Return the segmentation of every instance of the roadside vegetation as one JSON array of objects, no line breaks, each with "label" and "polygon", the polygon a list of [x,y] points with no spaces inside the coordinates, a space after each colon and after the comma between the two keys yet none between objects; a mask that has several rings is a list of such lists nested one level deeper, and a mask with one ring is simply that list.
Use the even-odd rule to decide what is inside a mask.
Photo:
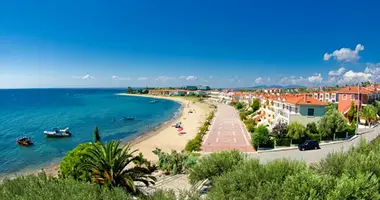
[{"label": "roadside vegetation", "polygon": [[214,116],[214,111],[212,111],[208,116],[206,120],[203,125],[199,129],[199,131],[195,137],[186,144],[185,149],[188,152],[200,151],[203,140],[203,138],[206,134],[208,130],[212,120]]},{"label": "roadside vegetation", "polygon": [[[201,158],[196,165],[190,172],[189,176],[193,183],[207,178],[210,182],[211,187],[206,199],[216,200],[223,199],[271,199],[275,200],[310,199],[329,199],[333,200],[338,199],[380,199],[380,167],[378,164],[380,161],[380,138],[376,138],[372,143],[368,144],[363,140],[359,147],[352,148],[347,152],[337,152],[331,154],[319,162],[310,166],[303,162],[284,159],[277,160],[264,164],[260,164],[259,160],[242,158],[237,161],[226,166],[218,159],[211,159],[208,157]],[[235,157],[236,152],[223,152],[223,157]],[[214,153],[212,157],[219,157],[221,153]]]}]

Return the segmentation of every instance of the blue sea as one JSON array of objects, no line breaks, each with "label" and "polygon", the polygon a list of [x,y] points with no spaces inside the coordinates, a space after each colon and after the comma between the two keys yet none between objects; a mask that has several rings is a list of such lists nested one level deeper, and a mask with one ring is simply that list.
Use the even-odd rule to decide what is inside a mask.
[{"label": "blue sea", "polygon": [[[171,119],[177,114],[181,106],[179,103],[158,98],[156,103],[150,103],[151,98],[124,96],[117,96],[116,93],[120,93],[126,91],[121,89],[11,89],[9,90],[0,90],[0,175],[9,174],[30,169],[39,169],[52,163],[60,160],[66,153],[74,148],[81,143],[89,142],[93,140],[93,130],[96,125],[99,127],[101,137],[103,141],[119,140],[129,140],[147,132]],[[43,133],[44,130],[50,130],[56,127],[63,129],[69,127],[73,135],[68,138],[46,138]],[[31,136],[35,145],[28,147],[24,147],[20,146],[16,143],[16,139],[21,136]],[[127,121],[122,119],[126,116],[134,116],[135,120]]]}]

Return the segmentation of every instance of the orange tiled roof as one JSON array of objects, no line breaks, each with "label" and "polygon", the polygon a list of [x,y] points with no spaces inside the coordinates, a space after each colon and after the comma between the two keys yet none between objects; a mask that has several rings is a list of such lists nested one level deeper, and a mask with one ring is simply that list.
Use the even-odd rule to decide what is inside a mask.
[{"label": "orange tiled roof", "polygon": [[328,104],[325,102],[323,102],[311,97],[306,97],[306,101],[305,98],[305,96],[298,96],[292,95],[294,96],[289,95],[285,96],[275,97],[271,98],[273,100],[277,100],[277,102],[280,98],[280,101],[285,101],[285,102],[297,105],[316,105],[325,106]]},{"label": "orange tiled roof", "polygon": [[[358,93],[358,87],[354,86],[355,87],[351,86],[350,86],[343,88],[336,92],[339,93],[350,93],[348,94],[354,93]],[[360,93],[365,94],[369,94],[374,92],[366,88],[360,87]]]}]

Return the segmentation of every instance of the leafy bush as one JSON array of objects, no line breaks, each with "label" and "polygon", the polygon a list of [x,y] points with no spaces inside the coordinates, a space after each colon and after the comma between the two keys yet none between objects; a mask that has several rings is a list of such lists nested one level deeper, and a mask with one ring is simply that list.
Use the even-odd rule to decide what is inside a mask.
[{"label": "leafy bush", "polygon": [[240,118],[243,122],[247,117],[247,112],[243,111],[239,113]]},{"label": "leafy bush", "polygon": [[158,156],[159,160],[157,166],[158,169],[164,171],[165,173],[173,175],[186,172],[188,170],[196,164],[197,158],[198,157],[193,154],[185,152],[178,152],[174,150],[172,150],[170,154],[162,151],[161,149],[157,148],[153,151],[154,154]]},{"label": "leafy bush", "polygon": [[253,133],[255,129],[256,123],[255,121],[251,120],[247,120],[249,119],[243,121],[248,131],[248,132]]},{"label": "leafy bush", "polygon": [[220,176],[225,173],[232,170],[238,164],[245,160],[245,155],[240,153],[236,149],[228,152],[226,151],[214,153],[210,155],[203,157],[199,159],[197,164],[190,170],[189,177],[190,183],[194,184],[200,181],[207,179],[211,180],[215,177]]},{"label": "leafy bush", "polygon": [[185,145],[185,150],[188,152],[199,151],[201,150],[201,146],[203,139],[203,138],[206,134],[208,130],[209,126],[214,115],[214,112],[211,112],[207,118],[207,119],[204,123],[202,127],[200,127],[199,131],[195,137],[196,138],[194,138],[187,142],[186,147]]},{"label": "leafy bush", "polygon": [[276,140],[276,146],[290,146],[291,144],[291,140],[292,142],[291,138],[278,138],[274,139]]},{"label": "leafy bush", "polygon": [[86,170],[80,169],[80,165],[82,164],[84,159],[83,155],[92,147],[92,143],[83,143],[85,144],[80,144],[75,148],[66,154],[66,155],[62,160],[60,164],[59,175],[59,177],[64,178],[72,178],[76,180],[89,181],[91,177],[91,176],[90,172]]},{"label": "leafy bush", "polygon": [[0,185],[0,200],[44,200],[48,199],[61,200],[98,200],[107,199],[111,200],[128,199],[133,199],[121,189],[117,188],[103,188],[99,185],[86,182],[79,182],[72,179],[64,179],[48,178],[45,174],[41,174],[37,176],[31,175],[17,177],[11,180],[5,179]]},{"label": "leafy bush", "polygon": [[321,134],[309,134],[308,133],[307,138],[312,140],[321,141]]},{"label": "leafy bush", "polygon": [[306,199],[380,199],[380,164],[380,137],[368,144],[362,141],[358,147],[352,148],[347,152],[340,152],[331,154],[320,162],[309,167],[304,162],[285,160],[276,160],[265,165],[261,165],[258,160],[246,160],[241,162],[228,172],[214,178],[213,185],[208,195],[208,199],[266,199],[281,200]]},{"label": "leafy bush", "polygon": [[252,135],[252,145],[257,149],[258,149],[260,144],[265,144],[269,139],[269,132],[266,126],[262,125],[259,125],[261,126],[257,127]]}]

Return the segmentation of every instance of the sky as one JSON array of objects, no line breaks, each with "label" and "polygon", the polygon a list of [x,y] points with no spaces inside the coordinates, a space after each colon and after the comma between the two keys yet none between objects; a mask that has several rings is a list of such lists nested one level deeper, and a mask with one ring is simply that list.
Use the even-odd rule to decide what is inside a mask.
[{"label": "sky", "polygon": [[100,0],[83,0],[79,1],[67,0],[13,0],[0,2],[0,88],[44,88],[67,87],[159,87],[193,85],[208,85],[212,87],[249,87],[259,85],[303,85],[307,86],[322,85],[351,84],[360,81],[380,81],[380,1],[354,1],[346,0],[324,1],[289,1],[256,0],[236,1],[210,0],[206,1],[192,0],[131,1],[125,0],[104,1]]}]

